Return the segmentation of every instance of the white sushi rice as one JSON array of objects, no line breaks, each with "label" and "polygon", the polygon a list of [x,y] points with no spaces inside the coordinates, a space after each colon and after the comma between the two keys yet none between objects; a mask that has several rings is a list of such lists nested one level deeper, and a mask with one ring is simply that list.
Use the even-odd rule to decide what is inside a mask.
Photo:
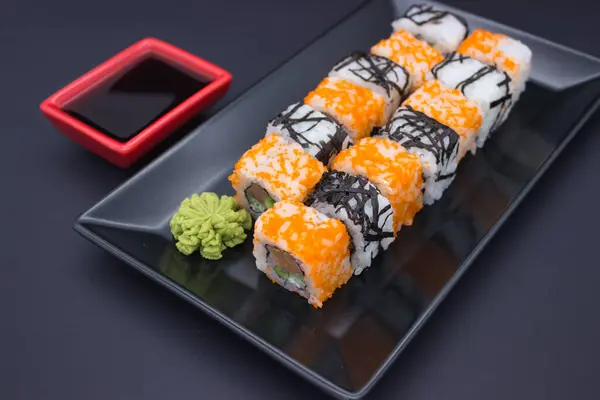
[{"label": "white sushi rice", "polygon": [[337,77],[351,82],[357,85],[367,88],[384,97],[386,101],[385,124],[389,120],[406,94],[409,82],[409,76],[407,72],[403,67],[387,58],[373,54],[361,52],[353,52],[335,65],[329,73],[329,77]]},{"label": "white sushi rice", "polygon": [[[355,275],[361,274],[363,270],[369,267],[373,259],[379,254],[380,250],[386,250],[394,240],[393,209],[387,199],[379,191],[376,186],[365,178],[361,177],[354,181],[351,186],[340,186],[339,191],[363,190],[378,193],[375,197],[371,197],[363,204],[359,204],[359,200],[356,195],[351,194],[341,202],[334,204],[328,202],[318,195],[319,187],[314,188],[318,197],[314,202],[310,197],[307,203],[311,207],[328,216],[342,221],[345,225],[354,245],[354,250],[351,256],[351,262]],[[381,232],[388,236],[379,241],[366,239],[365,235],[375,235],[373,225]],[[363,226],[354,222],[357,217],[365,219],[369,222],[365,232]],[[333,175],[340,175],[353,176],[334,170]],[[378,215],[374,215],[375,209],[376,205]]]},{"label": "white sushi rice", "polygon": [[422,166],[423,164],[424,186],[424,193],[423,200],[424,204],[429,205],[440,199],[445,191],[453,181],[454,177],[438,180],[437,177],[441,172],[443,170],[456,169],[457,164],[456,162],[452,163],[446,168],[442,168],[437,164],[434,156],[429,152],[420,148],[412,147],[411,152],[419,156]]},{"label": "white sushi rice", "polygon": [[288,107],[285,111],[269,122],[266,129],[266,134],[275,133],[279,135],[289,144],[293,143],[301,145],[306,152],[320,161],[325,165],[328,165],[332,157],[351,145],[351,140],[349,135],[345,131],[343,127],[332,118],[309,106],[301,103],[294,103]]},{"label": "white sushi rice", "polygon": [[378,134],[400,144],[410,153],[417,155],[423,168],[424,188],[423,201],[425,205],[430,205],[441,198],[444,192],[452,183],[458,165],[459,145],[460,140],[458,134],[450,128],[423,114],[408,107],[403,106],[398,109],[390,123],[380,130]]},{"label": "white sushi rice", "polygon": [[[513,105],[517,102],[525,88],[526,84],[530,77],[531,69],[532,54],[531,50],[527,45],[520,41],[504,35],[495,34],[487,31],[479,30],[475,30],[471,35],[459,49],[459,52],[466,55],[474,58],[486,64],[491,65],[508,74],[511,78],[511,89],[513,96]],[[491,48],[491,51],[487,52],[481,51],[480,47],[473,43],[482,42],[486,48]],[[507,68],[505,65],[508,60],[509,65],[517,65],[519,68]]]},{"label": "white sushi rice", "polygon": [[436,79],[447,88],[458,89],[469,99],[477,102],[483,113],[482,123],[475,140],[477,147],[482,148],[490,134],[496,130],[504,121],[508,115],[512,104],[511,79],[506,73],[468,56],[453,52],[447,56],[445,60],[434,67],[428,74],[428,80]]},{"label": "white sushi rice", "polygon": [[516,74],[511,73],[511,71],[507,70],[506,71],[513,80],[513,103],[516,103],[526,88],[526,84],[530,77],[532,53],[529,47],[520,41],[509,37],[507,37],[499,41],[498,48],[506,58],[509,58],[519,65],[519,72]]},{"label": "white sushi rice", "polygon": [[459,163],[469,152],[475,154],[477,150],[476,141],[477,133],[480,128],[483,117],[483,113],[479,105],[473,100],[469,99],[456,89],[449,89],[437,80],[429,80],[420,88],[403,104],[421,112],[438,121],[438,122],[451,128],[460,136],[460,142],[458,159]]},{"label": "white sushi rice", "polygon": [[466,22],[460,18],[448,12],[438,9],[426,4],[418,4],[410,7],[402,17],[392,22],[393,31],[397,31],[403,29],[408,31],[418,38],[427,42],[437,50],[444,54],[455,51],[466,36],[468,32],[468,28]]}]

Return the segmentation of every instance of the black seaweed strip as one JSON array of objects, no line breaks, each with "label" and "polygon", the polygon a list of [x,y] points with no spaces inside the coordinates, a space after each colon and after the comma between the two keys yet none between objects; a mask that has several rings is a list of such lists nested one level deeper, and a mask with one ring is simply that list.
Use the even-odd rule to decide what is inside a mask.
[{"label": "black seaweed strip", "polygon": [[[500,72],[504,75],[505,79],[498,83],[497,86],[504,89],[504,95],[490,103],[490,108],[502,107],[493,124],[491,130],[495,130],[502,118],[507,111],[512,100],[512,96],[510,92],[510,86],[511,78],[505,73],[492,66],[485,65],[474,74],[457,84],[455,88],[459,90],[464,94],[467,87],[481,79],[485,76],[495,71]],[[432,68],[431,72],[436,79],[438,78],[438,71],[448,65],[455,63],[462,63],[472,58],[453,51],[444,60]]]},{"label": "black seaweed strip", "polygon": [[491,131],[494,131],[505,116],[509,112],[512,101],[512,97],[510,87],[511,79],[506,72],[502,72],[506,78],[504,80],[498,83],[498,87],[504,88],[505,95],[499,99],[491,103],[489,107],[493,108],[501,105],[501,110],[498,115],[491,128]]},{"label": "black seaweed strip", "polygon": [[[409,106],[405,106],[398,110],[390,122],[387,124],[379,135],[387,136],[391,139],[402,144],[404,148],[416,147],[429,151],[434,155],[438,164],[444,165],[448,164],[459,142],[459,136],[454,130],[419,111],[415,110]],[[404,122],[394,127],[400,120]],[[435,180],[441,180],[442,176],[438,176]],[[426,143],[423,139],[427,139],[430,143]],[[412,128],[412,132],[408,128]],[[394,126],[393,130],[390,129]]]},{"label": "black seaweed strip", "polygon": [[[315,157],[321,162],[327,165],[331,157],[332,157],[340,151],[347,134],[343,127],[330,117],[324,114],[312,110],[300,117],[294,117],[294,114],[304,105],[301,103],[296,103],[289,112],[284,111],[274,118],[270,123],[276,126],[280,126],[282,130],[286,130],[292,140],[301,145],[304,149],[308,149],[313,146],[319,149]],[[326,123],[328,122],[337,128],[335,133],[324,140],[317,142],[310,141],[304,134],[316,128],[321,123]],[[300,132],[297,128],[297,125],[307,122],[312,124],[306,129]]]},{"label": "black seaweed strip", "polygon": [[434,66],[431,70],[432,75],[437,79],[438,77],[438,71],[448,65],[455,63],[462,63],[470,58],[470,57],[461,54],[456,52],[452,52],[445,57],[442,61]]},{"label": "black seaweed strip", "polygon": [[[398,64],[386,58],[359,51],[354,51],[333,67],[334,71],[338,71],[349,66],[355,62],[358,66],[348,68],[351,73],[357,77],[367,82],[375,84],[383,88],[388,96],[391,96],[391,91],[395,90],[400,94],[401,98],[405,93],[409,78],[409,76],[405,68]],[[398,81],[399,77],[398,74],[394,69],[399,67],[404,72],[404,87],[400,88],[396,83],[387,78],[390,71]],[[368,74],[366,78],[360,74],[365,71]]]},{"label": "black seaweed strip", "polygon": [[[439,10],[435,10],[432,6],[428,5],[420,4],[422,5],[415,5],[406,12],[405,17],[409,19],[416,24],[420,26],[431,22],[439,20],[443,18],[450,13]],[[414,19],[415,16],[423,15],[423,14],[431,13],[432,14],[430,18],[419,22]]]},{"label": "black seaweed strip", "polygon": [[[464,18],[458,15],[445,11],[434,9],[431,5],[422,4],[418,5],[414,5],[408,9],[404,16],[406,18],[410,20],[417,25],[421,26],[429,23],[443,19],[446,15],[451,15],[457,19],[465,28],[465,34],[462,40],[466,39],[469,33],[468,23]],[[413,18],[417,16],[421,15],[431,13],[432,15],[430,18],[419,22]]]},{"label": "black seaweed strip", "polygon": [[[381,240],[394,236],[394,231],[384,231],[379,224],[380,219],[387,213],[383,226],[392,215],[389,204],[382,208],[378,200],[379,191],[373,183],[361,176],[357,176],[340,171],[330,171],[325,173],[304,204],[310,206],[318,202],[330,204],[336,208],[336,214],[344,208],[350,220],[356,225],[360,227],[365,241],[365,248],[372,242],[377,242],[381,252]],[[370,201],[376,218],[372,219],[364,212],[365,206]],[[356,206],[351,206],[352,200],[356,201]],[[359,187],[352,187],[358,182]]]}]

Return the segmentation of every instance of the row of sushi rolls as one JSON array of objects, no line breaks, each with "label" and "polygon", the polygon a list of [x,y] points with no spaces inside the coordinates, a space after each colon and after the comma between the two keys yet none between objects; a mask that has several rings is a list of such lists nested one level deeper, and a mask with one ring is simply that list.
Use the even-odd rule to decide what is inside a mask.
[{"label": "row of sushi rolls", "polygon": [[470,32],[466,21],[458,15],[427,4],[415,4],[393,22],[390,36],[374,44],[368,52],[356,51],[341,59],[303,100],[289,106],[267,123],[265,136],[242,155],[228,178],[236,192],[236,201],[255,218],[253,248],[257,268],[275,283],[300,296],[319,309],[339,288],[369,267],[376,256],[388,248],[403,226],[411,226],[418,211],[440,199],[453,180],[460,161],[484,146],[487,140],[505,121],[524,90],[530,75],[532,52],[524,43],[505,35],[480,29]]}]

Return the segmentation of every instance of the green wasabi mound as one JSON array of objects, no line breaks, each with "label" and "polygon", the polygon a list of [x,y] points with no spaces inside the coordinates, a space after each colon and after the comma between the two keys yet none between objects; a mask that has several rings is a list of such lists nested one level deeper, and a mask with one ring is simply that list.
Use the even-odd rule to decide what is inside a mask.
[{"label": "green wasabi mound", "polygon": [[247,237],[246,231],[252,229],[252,217],[246,210],[241,208],[234,198],[224,195],[219,198],[215,193],[206,192],[199,195],[195,194],[183,200],[178,211],[173,216],[170,222],[171,232],[176,240],[176,247],[182,254],[189,255],[199,249],[201,256],[210,260],[217,260],[222,258],[222,253],[227,247],[231,248],[242,243]]}]

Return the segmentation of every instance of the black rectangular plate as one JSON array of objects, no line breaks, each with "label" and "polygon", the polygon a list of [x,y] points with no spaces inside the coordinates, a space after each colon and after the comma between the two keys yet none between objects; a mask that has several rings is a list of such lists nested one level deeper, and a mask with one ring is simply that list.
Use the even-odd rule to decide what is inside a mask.
[{"label": "black rectangular plate", "polygon": [[169,221],[182,199],[196,192],[211,191],[233,195],[227,179],[237,159],[264,135],[267,121],[290,104],[299,100],[323,78],[334,63],[352,50],[365,49],[390,34],[392,18],[411,4],[408,0],[370,0],[261,81],[177,145],[78,218],[74,227],[82,235],[195,305],[305,378],[337,397],[358,398],[365,395],[421,327],[477,255],[596,108],[600,92],[600,61],[580,53],[484,19],[455,10],[468,20],[471,28],[482,27],[513,36],[530,46],[534,54],[532,81],[505,124],[476,156],[470,156],[462,162],[456,179],[439,202],[420,211],[412,227],[403,229],[395,242],[366,272],[354,278],[320,309],[315,309],[303,299],[276,286],[256,270],[251,251],[251,239],[231,250],[220,261],[207,261],[196,255],[185,257],[176,251],[169,230]]}]

